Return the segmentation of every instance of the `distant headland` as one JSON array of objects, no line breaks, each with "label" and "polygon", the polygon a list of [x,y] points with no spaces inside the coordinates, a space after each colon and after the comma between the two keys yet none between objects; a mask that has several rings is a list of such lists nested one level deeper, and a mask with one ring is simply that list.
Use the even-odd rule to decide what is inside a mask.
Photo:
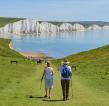
[{"label": "distant headland", "polygon": [[66,32],[81,31],[98,30],[109,30],[109,22],[99,21],[82,21],[78,22],[80,21],[74,22],[64,22],[48,21],[40,21],[33,19],[35,20],[31,19],[17,18],[0,18],[0,34],[33,34],[50,33]]}]

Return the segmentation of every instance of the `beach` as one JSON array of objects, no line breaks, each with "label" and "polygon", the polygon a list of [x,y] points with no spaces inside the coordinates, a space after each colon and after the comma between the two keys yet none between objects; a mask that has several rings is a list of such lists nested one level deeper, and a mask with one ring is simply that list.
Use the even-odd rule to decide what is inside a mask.
[{"label": "beach", "polygon": [[12,45],[12,41],[10,41],[9,46],[10,49],[14,50],[13,46]]},{"label": "beach", "polygon": [[44,59],[49,57],[43,53],[39,53],[27,52],[19,52],[20,54],[26,57],[39,58],[41,58]]},{"label": "beach", "polygon": [[[39,53],[29,52],[18,52],[25,57],[31,58],[29,57],[34,58],[46,59],[50,58],[50,57],[43,53]],[[12,43],[12,40],[9,44],[9,48],[13,50],[14,50]]]}]

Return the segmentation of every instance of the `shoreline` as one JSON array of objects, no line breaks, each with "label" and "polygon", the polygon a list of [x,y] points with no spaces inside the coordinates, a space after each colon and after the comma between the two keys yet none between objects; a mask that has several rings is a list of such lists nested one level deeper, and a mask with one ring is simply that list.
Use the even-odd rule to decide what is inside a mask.
[{"label": "shoreline", "polygon": [[14,50],[13,46],[12,45],[12,41],[10,41],[9,46],[10,49]]},{"label": "shoreline", "polygon": [[[33,52],[20,52],[16,51],[19,53],[23,56],[29,58],[34,58],[47,59],[52,59],[52,57],[50,57],[43,53],[41,53],[35,52],[37,53]],[[12,45],[12,41],[10,41],[9,46],[10,49],[14,50],[13,46]]]}]

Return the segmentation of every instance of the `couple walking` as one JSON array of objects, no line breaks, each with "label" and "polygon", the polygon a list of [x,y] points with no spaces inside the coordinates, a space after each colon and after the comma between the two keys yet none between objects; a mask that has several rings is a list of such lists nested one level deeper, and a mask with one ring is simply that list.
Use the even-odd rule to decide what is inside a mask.
[{"label": "couple walking", "polygon": [[[72,71],[70,65],[69,67],[69,62],[66,60],[64,60],[62,64],[59,68],[59,70],[61,74],[61,84],[63,96],[63,101],[68,100],[69,100],[69,92],[70,80],[72,75]],[[51,90],[53,87],[53,82],[54,72],[50,62],[47,62],[47,65],[44,70],[41,80],[43,80],[44,77],[45,83],[45,96],[43,97],[47,98],[45,97],[51,98]],[[48,93],[48,89],[49,91],[49,96]]]}]

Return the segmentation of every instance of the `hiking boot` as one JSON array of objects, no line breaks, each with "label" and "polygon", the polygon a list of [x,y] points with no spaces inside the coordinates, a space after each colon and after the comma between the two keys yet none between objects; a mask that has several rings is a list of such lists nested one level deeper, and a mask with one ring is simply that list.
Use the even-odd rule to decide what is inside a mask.
[{"label": "hiking boot", "polygon": [[52,96],[47,97],[50,99],[51,97]]},{"label": "hiking boot", "polygon": [[66,98],[63,98],[63,101],[66,101]]},{"label": "hiking boot", "polygon": [[70,97],[66,98],[66,100],[71,100],[68,98]]},{"label": "hiking boot", "polygon": [[44,98],[47,98],[47,95],[45,95]]}]

